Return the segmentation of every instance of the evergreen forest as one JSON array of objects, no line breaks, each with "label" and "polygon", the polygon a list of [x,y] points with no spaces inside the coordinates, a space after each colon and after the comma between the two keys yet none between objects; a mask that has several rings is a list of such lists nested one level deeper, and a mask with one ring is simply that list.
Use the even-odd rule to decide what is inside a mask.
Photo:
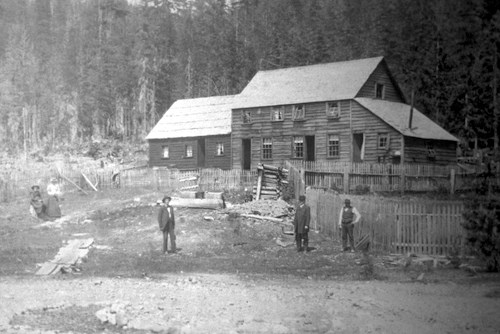
[{"label": "evergreen forest", "polygon": [[239,93],[257,71],[378,56],[385,56],[391,70],[409,101],[452,134],[464,140],[476,140],[481,146],[499,150],[499,91],[500,1],[494,0],[128,0],[0,0],[0,146],[4,155],[29,154],[40,151],[63,151],[75,145],[99,139],[113,139],[140,143],[172,103],[179,99]]}]

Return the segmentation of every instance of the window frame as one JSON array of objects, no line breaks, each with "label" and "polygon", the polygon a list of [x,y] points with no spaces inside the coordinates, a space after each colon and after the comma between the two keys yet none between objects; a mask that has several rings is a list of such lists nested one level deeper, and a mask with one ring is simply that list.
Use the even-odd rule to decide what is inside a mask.
[{"label": "window frame", "polygon": [[216,156],[221,157],[219,156],[224,156],[225,152],[224,143],[222,142],[217,142],[216,145]]},{"label": "window frame", "polygon": [[437,156],[436,155],[435,147],[434,142],[430,141],[428,141],[426,142],[427,156],[427,160],[432,161],[436,161]]},{"label": "window frame", "polygon": [[[272,122],[283,122],[285,117],[285,110],[284,106],[271,106],[270,111],[270,118]],[[280,115],[281,117],[276,118],[275,115]]]},{"label": "window frame", "polygon": [[[261,156],[262,160],[272,160],[273,158],[273,138],[271,137],[262,137],[261,148],[262,151]],[[270,141],[270,143],[266,143],[266,139]],[[266,144],[270,146],[267,147],[265,146]]]},{"label": "window frame", "polygon": [[[380,82],[376,82],[375,85],[375,98],[378,99],[385,99],[385,84],[384,84]],[[380,90],[379,91],[379,86],[382,89]],[[380,91],[380,95],[379,97],[379,93]]]},{"label": "window frame", "polygon": [[[193,149],[193,145],[189,144],[186,144],[185,146],[185,150],[184,154],[185,152],[184,158],[193,158],[194,154]],[[190,149],[190,150],[188,149],[189,147]]]},{"label": "window frame", "polygon": [[[329,101],[325,102],[325,107],[326,115],[328,119],[339,119],[341,115],[341,109],[340,102],[338,101]],[[336,107],[331,108],[330,104],[336,104]],[[333,112],[330,111],[334,110],[333,111]]]},{"label": "window frame", "polygon": [[[304,121],[306,117],[305,118],[306,110],[306,105],[304,104],[294,104],[292,108],[292,120],[295,121]],[[299,106],[302,107],[300,111],[298,110],[297,110]],[[297,116],[298,113],[302,115],[301,116]]]},{"label": "window frame", "polygon": [[[378,133],[377,138],[377,149],[382,150],[388,150],[390,146],[390,137],[389,133],[385,132],[383,133]],[[385,145],[381,145],[381,144],[384,139],[385,139]]]},{"label": "window frame", "polygon": [[[170,159],[170,152],[169,145],[162,145],[162,159]],[[165,157],[165,150],[166,149],[167,154]]]},{"label": "window frame", "polygon": [[[327,134],[327,158],[332,159],[336,159],[340,158],[340,135],[335,133],[330,133],[332,134]],[[331,140],[330,139],[331,137],[335,137],[337,138],[337,142],[336,146],[337,154],[335,155],[331,155],[332,150],[331,149],[335,146],[331,144]]]},{"label": "window frame", "polygon": [[[305,136],[292,136],[292,159],[304,159],[305,155]],[[300,143],[295,140],[300,138],[302,140],[300,150],[298,148],[296,144],[297,144]],[[296,153],[301,152],[300,156]]]}]

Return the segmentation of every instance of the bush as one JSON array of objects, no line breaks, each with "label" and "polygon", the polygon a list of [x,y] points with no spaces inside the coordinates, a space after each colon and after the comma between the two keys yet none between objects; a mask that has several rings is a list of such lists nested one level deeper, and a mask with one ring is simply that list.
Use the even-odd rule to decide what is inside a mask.
[{"label": "bush", "polygon": [[499,194],[495,194],[485,191],[485,185],[481,181],[477,186],[474,196],[466,200],[464,214],[465,221],[462,225],[466,231],[466,241],[471,248],[477,252],[486,262],[487,270],[494,272],[500,271],[500,203]]}]

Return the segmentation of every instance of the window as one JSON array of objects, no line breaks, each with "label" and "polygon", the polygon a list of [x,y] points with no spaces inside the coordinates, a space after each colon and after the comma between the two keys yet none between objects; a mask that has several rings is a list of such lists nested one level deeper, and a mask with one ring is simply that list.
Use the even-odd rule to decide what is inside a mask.
[{"label": "window", "polygon": [[169,146],[162,146],[162,158],[167,159],[169,158]]},{"label": "window", "polygon": [[328,144],[327,142],[328,156],[330,158],[334,158],[339,157],[340,149],[340,140],[338,135],[328,135]]},{"label": "window", "polygon": [[303,158],[304,156],[304,137],[300,136],[295,136],[297,137],[293,137],[293,148],[292,157],[295,158]]},{"label": "window", "polygon": [[339,102],[327,102],[326,105],[326,111],[327,117],[332,118],[339,118],[340,116],[340,107]]},{"label": "window", "polygon": [[273,143],[272,142],[272,138],[263,138],[262,143],[262,159],[272,159],[272,147]]},{"label": "window", "polygon": [[383,99],[385,96],[385,88],[384,84],[378,83],[376,83],[375,88],[375,97],[381,99]]},{"label": "window", "polygon": [[243,124],[250,124],[252,122],[251,115],[251,111],[249,110],[243,110],[242,113],[242,120]]},{"label": "window", "polygon": [[278,107],[271,107],[271,120],[274,121],[283,121],[284,119],[284,106],[280,106]]},{"label": "window", "polygon": [[293,106],[292,115],[292,119],[295,120],[304,120],[305,118],[305,105],[303,104],[299,104],[301,105],[295,105]]},{"label": "window", "polygon": [[377,147],[380,149],[389,149],[389,135],[386,133],[382,133],[378,134],[378,143]]},{"label": "window", "polygon": [[217,149],[216,154],[217,156],[221,156],[224,155],[224,144],[220,142],[216,144]]},{"label": "window", "polygon": [[435,161],[436,159],[436,153],[434,148],[434,144],[431,142],[427,142],[426,144],[427,150],[428,156],[427,154],[427,159],[431,161]]},{"label": "window", "polygon": [[185,150],[185,156],[186,158],[190,158],[193,157],[193,149],[192,145],[186,145]]}]

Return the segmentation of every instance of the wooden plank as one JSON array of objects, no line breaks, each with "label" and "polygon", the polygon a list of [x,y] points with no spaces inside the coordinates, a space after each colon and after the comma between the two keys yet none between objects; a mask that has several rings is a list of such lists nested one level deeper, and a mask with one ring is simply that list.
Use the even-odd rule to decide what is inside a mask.
[{"label": "wooden plank", "polygon": [[84,179],[87,183],[93,190],[97,192],[98,190],[92,183],[85,174],[81,171],[80,172]]},{"label": "wooden plank", "polygon": [[214,198],[215,199],[202,199],[180,198],[176,197],[171,199],[170,205],[174,207],[184,207],[197,208],[214,209],[223,208],[224,204],[223,200]]},{"label": "wooden plank", "polygon": [[40,276],[43,275],[49,275],[58,272],[60,268],[60,265],[56,263],[48,262],[44,262],[41,267],[35,274]]},{"label": "wooden plank", "polygon": [[77,185],[72,181],[63,175],[64,174],[59,173],[59,175],[74,186],[85,194],[88,195],[88,193],[82,189],[82,188]]}]

